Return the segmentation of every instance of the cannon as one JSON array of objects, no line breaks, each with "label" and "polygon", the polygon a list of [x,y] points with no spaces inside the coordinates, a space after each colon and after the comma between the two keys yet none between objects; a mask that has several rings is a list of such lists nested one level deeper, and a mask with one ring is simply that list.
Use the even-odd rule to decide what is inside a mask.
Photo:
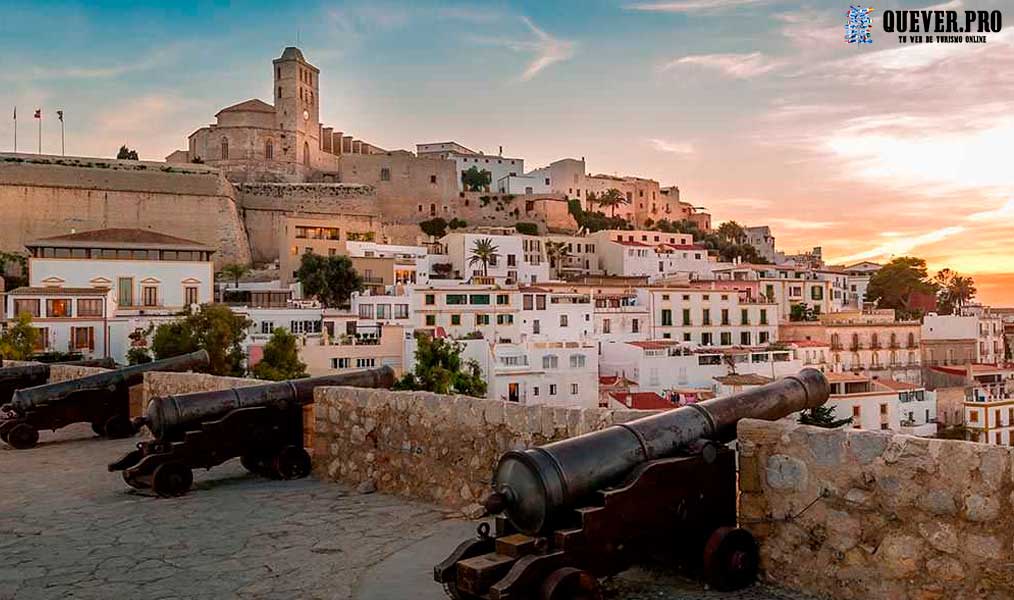
[{"label": "cannon", "polygon": [[[94,433],[113,439],[135,435],[136,430],[130,419],[129,400],[129,388],[142,382],[144,373],[150,371],[184,371],[209,364],[207,351],[201,350],[196,352],[161,360],[135,365],[65,381],[21,388],[14,392],[9,402],[0,407],[0,439],[17,449],[26,449],[37,445],[39,429],[55,430],[77,422],[90,422]],[[48,376],[49,365],[42,365],[46,370]]]},{"label": "cannon", "polygon": [[487,515],[494,515],[493,526],[484,521],[479,525],[477,537],[461,542],[445,560],[434,566],[434,578],[452,598],[476,600],[600,598],[598,578],[618,573],[641,560],[662,560],[700,578],[717,590],[735,590],[751,585],[757,576],[758,548],[750,532],[737,527],[736,456],[728,443],[735,439],[736,424],[743,418],[774,420],[823,404],[829,397],[828,382],[820,371],[806,368],[798,374],[737,394],[689,405],[539,447],[504,453],[493,471],[492,491],[483,503]]},{"label": "cannon", "polygon": [[313,403],[313,390],[321,386],[344,386],[374,388],[390,388],[395,382],[395,373],[391,367],[383,367],[376,369],[229,389],[154,398],[136,424],[147,426],[155,438],[138,443],[136,449],[108,466],[110,471],[122,471],[123,480],[134,489],[149,489],[162,498],[187,494],[193,482],[193,469],[213,467],[238,456],[244,468],[255,474],[275,479],[295,479],[308,476],[312,461],[303,446],[303,406]]},{"label": "cannon", "polygon": [[15,391],[19,389],[41,385],[47,382],[49,378],[52,364],[58,364],[74,366],[83,366],[107,368],[115,368],[115,362],[111,358],[90,359],[57,363],[34,363],[18,366],[3,366],[0,361],[0,405],[7,404],[11,399]]}]

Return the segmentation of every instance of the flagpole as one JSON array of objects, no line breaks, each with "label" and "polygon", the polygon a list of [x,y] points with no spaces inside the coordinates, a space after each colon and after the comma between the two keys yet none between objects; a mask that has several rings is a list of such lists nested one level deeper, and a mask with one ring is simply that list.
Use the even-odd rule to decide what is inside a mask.
[{"label": "flagpole", "polygon": [[14,109],[14,153],[17,153],[17,127],[16,106]]},{"label": "flagpole", "polygon": [[38,154],[42,155],[41,149],[41,145],[42,123],[42,118],[40,112],[38,127]]},{"label": "flagpole", "polygon": [[65,157],[65,146],[64,123],[64,118],[63,109],[58,112],[60,122],[61,130],[61,155]]}]

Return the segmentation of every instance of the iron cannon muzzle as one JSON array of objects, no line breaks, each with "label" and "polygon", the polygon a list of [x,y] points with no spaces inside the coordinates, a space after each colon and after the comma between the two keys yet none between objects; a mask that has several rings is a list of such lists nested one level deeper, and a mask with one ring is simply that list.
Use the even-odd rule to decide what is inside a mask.
[{"label": "iron cannon muzzle", "polygon": [[617,482],[639,465],[651,460],[670,457],[688,450],[701,439],[722,442],[734,439],[736,423],[743,418],[776,420],[802,410],[822,405],[829,398],[829,386],[823,373],[815,369],[805,369],[799,373],[745,392],[682,407],[539,447],[504,453],[494,471],[493,490],[497,498],[492,504],[501,508],[512,525],[524,534],[535,535],[546,530],[566,510],[596,491]]}]

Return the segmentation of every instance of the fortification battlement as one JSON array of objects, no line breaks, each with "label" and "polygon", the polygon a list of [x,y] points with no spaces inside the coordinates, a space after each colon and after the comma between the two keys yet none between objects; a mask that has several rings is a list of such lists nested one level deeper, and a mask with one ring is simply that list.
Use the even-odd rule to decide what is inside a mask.
[{"label": "fortification battlement", "polygon": [[257,182],[255,183],[233,183],[234,187],[241,193],[253,196],[265,196],[278,198],[304,195],[310,197],[345,197],[357,195],[372,195],[376,192],[373,186],[362,184],[336,183],[275,183]]}]

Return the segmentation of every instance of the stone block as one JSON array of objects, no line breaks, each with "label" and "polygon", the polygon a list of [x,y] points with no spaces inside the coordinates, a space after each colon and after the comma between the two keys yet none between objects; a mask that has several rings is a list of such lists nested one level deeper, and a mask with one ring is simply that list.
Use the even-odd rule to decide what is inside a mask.
[{"label": "stone block", "polygon": [[954,526],[943,521],[937,520],[932,520],[918,524],[918,529],[921,536],[935,549],[941,552],[952,554],[958,550],[958,536]]},{"label": "stone block", "polygon": [[991,497],[970,493],[965,496],[964,504],[965,512],[965,518],[974,522],[986,522],[994,520],[998,516],[1000,508],[998,501]]},{"label": "stone block", "polygon": [[931,489],[922,494],[919,499],[918,504],[920,508],[935,515],[955,515],[957,512],[957,507],[953,493],[947,490],[939,489]]},{"label": "stone block", "polygon": [[766,469],[766,481],[768,486],[775,490],[790,491],[801,491],[807,487],[808,481],[808,471],[807,466],[802,460],[782,454],[769,456]]},{"label": "stone block", "polygon": [[482,405],[484,422],[488,426],[493,426],[503,424],[505,420],[505,402],[495,400],[485,401]]},{"label": "stone block", "polygon": [[910,535],[893,533],[886,536],[877,552],[881,571],[886,577],[895,578],[905,578],[915,575],[919,570],[919,561],[923,553],[923,540]]},{"label": "stone block", "polygon": [[755,456],[746,456],[740,455],[739,462],[739,486],[741,491],[746,492],[759,492],[762,490],[759,470],[759,459]]},{"label": "stone block", "polygon": [[926,564],[928,572],[935,578],[941,581],[950,583],[962,580],[965,576],[965,569],[959,561],[949,557],[937,557],[928,560]]},{"label": "stone block", "polygon": [[991,535],[967,534],[965,538],[964,548],[967,553],[975,557],[983,559],[998,560],[1003,558],[1005,553],[1003,543],[999,537]]},{"label": "stone block", "polygon": [[848,445],[850,453],[856,460],[860,464],[864,465],[869,464],[882,455],[887,447],[891,436],[880,432],[859,430],[850,432],[848,436]]}]

